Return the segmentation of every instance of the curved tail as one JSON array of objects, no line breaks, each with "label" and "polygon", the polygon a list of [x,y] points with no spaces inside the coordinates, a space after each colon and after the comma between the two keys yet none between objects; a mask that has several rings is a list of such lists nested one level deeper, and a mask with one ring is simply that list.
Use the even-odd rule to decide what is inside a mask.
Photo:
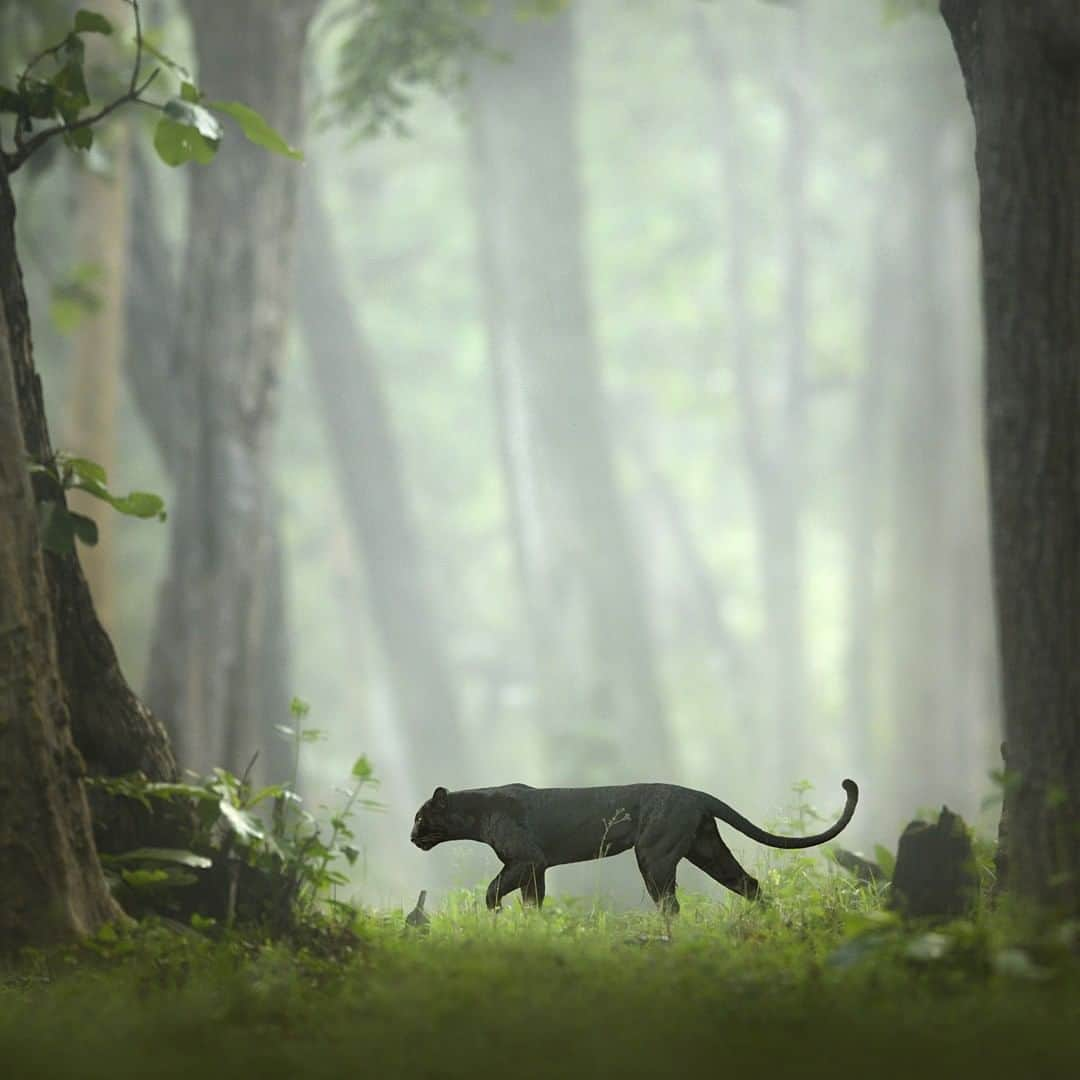
[{"label": "curved tail", "polygon": [[753,840],[772,847],[786,849],[800,849],[820,845],[837,836],[847,825],[851,819],[858,801],[859,793],[856,783],[850,779],[846,779],[841,783],[848,797],[840,818],[831,826],[821,833],[805,837],[787,837],[767,832],[752,823],[727,804],[712,796],[708,796],[708,808],[710,813]]}]

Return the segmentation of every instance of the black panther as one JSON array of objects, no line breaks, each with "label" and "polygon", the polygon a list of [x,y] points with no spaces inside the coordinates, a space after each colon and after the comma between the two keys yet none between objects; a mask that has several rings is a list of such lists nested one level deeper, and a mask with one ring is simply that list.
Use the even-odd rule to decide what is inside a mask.
[{"label": "black panther", "polygon": [[846,804],[840,818],[827,830],[808,837],[785,837],[762,830],[722,801],[706,793],[660,782],[585,788],[536,788],[523,784],[450,792],[440,786],[416,813],[410,840],[425,851],[447,840],[470,839],[489,844],[504,865],[486,891],[487,908],[495,909],[506,894],[520,888],[525,903],[542,905],[545,894],[545,872],[548,867],[616,855],[632,847],[648,893],[665,914],[675,914],[680,909],[675,895],[677,863],[684,857],[726,887],[752,900],[760,896],[759,883],[742,868],[718,833],[715,820],[719,818],[753,840],[775,848],[798,849],[819,845],[838,835],[850,821],[859,798],[856,782],[845,778]]}]

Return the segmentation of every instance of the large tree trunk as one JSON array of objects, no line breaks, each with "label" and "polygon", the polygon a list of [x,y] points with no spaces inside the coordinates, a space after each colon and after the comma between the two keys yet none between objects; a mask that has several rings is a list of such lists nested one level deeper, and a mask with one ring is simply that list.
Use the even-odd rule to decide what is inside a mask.
[{"label": "large tree trunk", "polygon": [[1018,777],[1008,830],[1009,888],[1018,893],[1075,912],[1080,911],[1080,548],[1080,425],[1077,420],[1080,397],[1080,82],[1080,13],[1073,4],[1035,0],[1022,4],[990,0],[943,0],[942,11],[953,37],[975,119],[977,167],[980,185],[986,332],[986,421],[994,570],[1006,735],[1010,765]]},{"label": "large tree trunk", "polygon": [[445,642],[420,537],[409,502],[390,412],[379,381],[375,360],[345,286],[345,273],[335,246],[332,224],[321,202],[314,176],[308,176],[303,202],[296,282],[298,313],[307,344],[309,372],[323,412],[342,499],[364,565],[374,627],[381,647],[396,714],[407,738],[416,781],[424,794],[437,784],[464,784],[465,754]]},{"label": "large tree trunk", "polygon": [[[173,450],[177,483],[168,576],[163,587],[151,659],[148,698],[172,731],[181,762],[200,771],[219,765],[239,771],[258,750],[263,771],[274,778],[284,765],[284,744],[272,735],[272,722],[287,717],[288,699],[267,702],[259,674],[265,671],[265,632],[276,567],[271,458],[274,389],[287,343],[286,318],[291,305],[293,226],[299,166],[248,143],[231,127],[214,168],[192,170],[182,318],[178,322],[176,368],[191,387],[192,410]],[[288,138],[299,132],[303,45],[316,0],[243,0],[225,5],[213,0],[189,0],[202,84],[214,98],[253,103]]]},{"label": "large tree trunk", "polygon": [[0,953],[11,953],[26,945],[45,945],[89,934],[121,913],[109,896],[93,845],[89,811],[81,781],[85,769],[73,741],[56,644],[50,600],[25,456],[19,382],[33,376],[29,318],[14,241],[14,206],[6,172],[0,162],[0,487],[0,689]]},{"label": "large tree trunk", "polygon": [[[176,762],[163,727],[131,691],[120,669],[113,646],[96,615],[77,555],[59,556],[48,553],[44,555],[60,671],[74,739],[91,776],[115,776],[140,771],[153,780],[171,780],[177,776]],[[16,343],[26,340],[26,347],[16,347],[12,356],[24,445],[31,457],[39,461],[50,460],[53,452],[46,423],[41,385],[33,366],[29,342],[29,329],[20,279],[11,277],[1,283],[10,333]],[[163,819],[151,817],[128,799],[109,799],[96,795],[92,798],[96,839],[99,849],[112,851],[136,846],[162,838]],[[17,264],[13,226],[14,211],[7,193],[8,207],[0,235],[0,266]],[[112,511],[102,508],[95,516]]]},{"label": "large tree trunk", "polygon": [[[501,399],[500,417],[523,579],[533,633],[544,728],[556,739],[562,776],[575,769],[579,778],[612,778],[634,761],[650,761],[657,777],[675,767],[667,734],[639,568],[616,476],[589,305],[589,284],[582,239],[583,209],[576,133],[573,23],[568,12],[544,20],[515,18],[513,2],[498,3],[486,27],[491,44],[509,54],[509,62],[478,59],[472,74],[471,115],[474,131],[478,228],[488,315],[489,349]],[[611,755],[603,765],[585,738],[587,732],[601,732]]]}]

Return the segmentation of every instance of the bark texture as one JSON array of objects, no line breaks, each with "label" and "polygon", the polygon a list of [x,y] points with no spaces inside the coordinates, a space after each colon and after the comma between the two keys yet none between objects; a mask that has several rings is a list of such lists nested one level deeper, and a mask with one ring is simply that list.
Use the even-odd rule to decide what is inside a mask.
[{"label": "bark texture", "polygon": [[309,370],[324,417],[343,502],[364,567],[373,621],[385,664],[396,715],[407,737],[416,781],[422,792],[462,774],[465,758],[454,685],[449,668],[439,614],[420,537],[409,502],[390,411],[378,377],[376,360],[346,289],[345,272],[334,246],[333,226],[319,198],[314,176],[308,175],[302,209],[296,282],[298,314],[307,343]]},{"label": "bark texture", "polygon": [[[532,632],[543,724],[556,737],[561,776],[600,780],[619,768],[620,747],[634,743],[634,758],[652,760],[658,778],[674,766],[657,679],[641,575],[616,475],[591,317],[582,230],[584,221],[577,137],[573,23],[569,11],[544,20],[516,18],[514,3],[500,2],[484,26],[486,39],[509,55],[508,62],[480,58],[472,71],[471,117],[479,252],[505,477],[527,615]],[[586,729],[604,732],[609,757],[605,765],[575,736]]]},{"label": "bark texture", "polygon": [[942,0],[942,10],[953,39],[974,114],[980,195],[986,332],[986,433],[989,469],[993,563],[1002,672],[1002,694],[1010,767],[1017,775],[1008,828],[1009,889],[1071,913],[1080,911],[1080,464],[1080,192],[1080,14],[1074,5],[1043,0],[1022,4],[993,0]]},{"label": "bark texture", "polygon": [[[139,771],[154,780],[174,779],[178,771],[165,730],[130,689],[119,667],[114,648],[97,617],[77,556],[44,555],[60,672],[74,739],[91,775],[114,776]],[[53,453],[45,416],[41,384],[33,366],[28,315],[20,275],[12,273],[0,280],[0,287],[12,349],[12,360],[24,446],[31,457],[41,462],[50,459]],[[96,841],[100,849],[113,851],[151,842],[162,827],[127,800],[111,800],[93,796]],[[17,266],[14,227],[14,206],[6,183],[0,197],[0,266]]]},{"label": "bark texture", "polygon": [[[213,168],[192,170],[184,289],[174,365],[190,394],[191,410],[183,429],[172,428],[176,485],[168,576],[162,589],[150,667],[148,698],[171,730],[181,762],[202,772],[218,765],[241,771],[257,750],[265,773],[277,779],[286,746],[272,735],[272,723],[287,718],[288,694],[259,678],[274,666],[280,682],[287,678],[280,663],[266,663],[266,632],[283,628],[280,616],[273,616],[276,566],[271,459],[275,388],[284,354],[292,280],[293,223],[300,166],[250,144],[231,125]],[[300,127],[303,43],[316,0],[243,0],[223,5],[215,0],[189,0],[202,86],[213,98],[253,103],[284,136],[295,140]]]},{"label": "bark texture", "polygon": [[0,163],[0,428],[0,630],[0,954],[13,952],[25,945],[45,945],[89,934],[121,913],[110,897],[95,852],[88,808],[81,781],[85,767],[74,744],[56,647],[49,590],[38,535],[34,500],[26,465],[17,374],[33,373],[29,320],[14,243],[14,207],[6,173]]}]

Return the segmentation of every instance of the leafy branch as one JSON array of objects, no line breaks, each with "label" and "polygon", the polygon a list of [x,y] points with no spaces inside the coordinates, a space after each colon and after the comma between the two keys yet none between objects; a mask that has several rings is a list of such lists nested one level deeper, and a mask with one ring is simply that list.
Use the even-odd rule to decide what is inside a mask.
[{"label": "leafy branch", "polygon": [[[92,112],[85,72],[85,34],[112,35],[114,26],[100,13],[81,9],[75,13],[72,29],[59,41],[41,50],[31,59],[17,79],[14,89],[0,85],[0,114],[14,115],[14,150],[0,149],[0,161],[8,174],[16,172],[43,144],[60,135],[72,149],[88,150],[93,144],[93,127],[127,104],[139,104],[158,110],[163,114],[154,131],[154,146],[163,161],[173,167],[191,160],[204,164],[213,159],[222,140],[222,125],[211,109],[233,117],[248,140],[272,152],[296,159],[303,157],[254,108],[238,102],[204,102],[204,96],[191,81],[187,71],[144,37],[138,0],[125,0],[133,11],[135,56],[124,92]],[[145,98],[148,88],[162,73],[163,66],[181,80],[180,94],[160,103]],[[153,56],[160,64],[143,78],[144,53]],[[40,66],[51,59],[57,68],[48,78],[36,74]],[[35,122],[51,122],[35,132]]]}]

